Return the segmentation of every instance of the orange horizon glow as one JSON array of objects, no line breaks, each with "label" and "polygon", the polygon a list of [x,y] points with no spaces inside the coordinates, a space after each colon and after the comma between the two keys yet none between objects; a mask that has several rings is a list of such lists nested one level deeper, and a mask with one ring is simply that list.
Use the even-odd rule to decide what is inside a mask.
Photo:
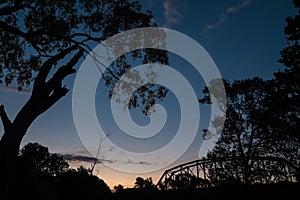
[{"label": "orange horizon glow", "polygon": [[[108,185],[111,190],[114,190],[114,186],[121,185],[125,188],[133,188],[137,177],[141,177],[145,179],[151,177],[154,184],[156,184],[159,179],[162,175],[165,170],[158,171],[149,173],[128,173],[115,170],[104,165],[105,164],[98,163],[94,169],[93,174],[101,179]],[[77,169],[79,166],[83,166],[85,168],[89,168],[91,167],[91,163],[83,162],[79,162],[81,163],[69,161],[68,162],[71,168]]]},{"label": "orange horizon glow", "polygon": [[[97,176],[105,182],[112,191],[114,190],[114,186],[121,185],[125,188],[133,188],[137,177],[141,177],[145,179],[151,177],[154,184],[158,184],[157,183],[165,171],[165,170],[183,163],[189,162],[193,160],[200,159],[197,157],[191,157],[179,160],[178,160],[171,165],[163,169],[147,173],[128,173],[113,169],[101,163],[97,163],[94,169],[93,174],[93,175]],[[70,168],[76,169],[80,166],[82,166],[87,169],[87,168],[91,168],[92,163],[88,162],[68,161]]]}]

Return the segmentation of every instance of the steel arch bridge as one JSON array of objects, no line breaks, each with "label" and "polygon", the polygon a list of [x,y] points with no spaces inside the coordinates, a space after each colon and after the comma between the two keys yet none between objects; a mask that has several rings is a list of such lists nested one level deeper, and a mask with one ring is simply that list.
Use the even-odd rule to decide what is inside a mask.
[{"label": "steel arch bridge", "polygon": [[300,169],[283,158],[270,156],[264,157],[260,156],[254,157],[248,157],[247,159],[243,159],[240,157],[222,157],[210,159],[204,159],[196,160],[175,166],[167,170],[163,173],[156,186],[163,190],[172,189],[204,188],[211,187],[215,187],[224,184],[229,184],[240,183],[249,184],[262,183],[266,184],[270,183],[291,182],[298,182],[300,177],[299,176]]}]

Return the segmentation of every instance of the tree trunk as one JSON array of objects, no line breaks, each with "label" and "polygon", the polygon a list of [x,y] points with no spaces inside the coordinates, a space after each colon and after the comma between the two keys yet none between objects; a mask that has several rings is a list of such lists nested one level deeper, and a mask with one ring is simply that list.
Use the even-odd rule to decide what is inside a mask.
[{"label": "tree trunk", "polygon": [[58,69],[50,79],[46,82],[47,77],[51,69],[56,62],[66,56],[66,55],[77,48],[75,46],[71,46],[46,61],[41,68],[40,71],[35,80],[31,96],[29,99],[17,115],[13,122],[11,122],[6,113],[3,105],[0,106],[0,114],[4,129],[4,133],[0,141],[0,199],[13,199],[12,195],[14,195],[18,190],[19,185],[17,184],[18,177],[15,176],[18,169],[17,162],[17,158],[22,140],[31,124],[32,124],[37,117],[46,111],[60,99],[68,93],[68,89],[62,86],[62,82],[65,77],[75,72],[74,66],[78,61],[84,52],[80,50],[67,64],[60,67]]},{"label": "tree trunk", "polygon": [[0,169],[0,199],[12,199],[14,198],[10,195],[13,195],[16,190],[17,184],[17,178],[15,174],[16,171],[17,173],[18,168],[17,159],[17,155],[19,151],[20,144],[16,136],[18,134],[19,136],[20,132],[20,131],[13,127],[10,131],[4,133],[4,134],[0,142],[0,164],[1,162]]}]

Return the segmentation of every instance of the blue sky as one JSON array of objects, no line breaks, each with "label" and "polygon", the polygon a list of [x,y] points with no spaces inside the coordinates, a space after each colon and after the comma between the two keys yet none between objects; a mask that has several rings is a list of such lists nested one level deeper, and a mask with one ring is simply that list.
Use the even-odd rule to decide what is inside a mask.
[{"label": "blue sky", "polygon": [[[199,0],[143,0],[142,4],[144,8],[152,11],[155,19],[159,26],[175,30],[187,35],[195,40],[204,47],[216,64],[223,78],[230,80],[249,78],[257,76],[267,79],[271,78],[274,72],[283,67],[277,61],[280,51],[286,44],[283,32],[285,24],[285,17],[294,15],[296,11],[291,0]],[[66,79],[67,86],[71,89],[69,94],[37,119],[32,125],[22,143],[37,142],[48,147],[53,152],[87,155],[86,150],[80,139],[75,127],[72,114],[72,87],[76,76],[71,76]],[[173,137],[172,133],[176,128],[181,115],[178,109],[178,102],[171,92],[162,103],[170,114],[163,133],[157,134],[157,140],[144,141],[140,139],[127,139],[118,134],[118,129],[114,127],[109,109],[109,102],[107,98],[101,98],[106,94],[99,84],[100,89],[96,99],[103,103],[96,106],[99,121],[108,125],[110,130],[114,135],[111,139],[123,146],[141,151],[162,145]],[[99,176],[112,186],[118,184],[129,186],[134,183],[136,176],[153,177],[155,182],[162,173],[164,169],[152,173],[140,174],[130,174],[110,169],[100,164]],[[29,97],[28,92],[18,93],[13,89],[0,87],[0,103],[5,105],[9,116],[13,118]],[[189,80],[197,95],[201,97],[203,82],[201,76],[197,75],[190,65],[180,58],[173,56],[169,66],[173,66],[178,70]],[[188,161],[198,158],[198,151],[202,143],[201,128],[206,126],[208,122],[208,107],[199,104],[201,112],[200,128],[195,139],[190,147],[176,163]],[[137,123],[147,123],[148,118],[139,113],[139,109],[131,113]],[[136,165],[150,165],[154,163],[137,163],[128,163],[132,169]],[[0,134],[4,127],[0,126]]]}]

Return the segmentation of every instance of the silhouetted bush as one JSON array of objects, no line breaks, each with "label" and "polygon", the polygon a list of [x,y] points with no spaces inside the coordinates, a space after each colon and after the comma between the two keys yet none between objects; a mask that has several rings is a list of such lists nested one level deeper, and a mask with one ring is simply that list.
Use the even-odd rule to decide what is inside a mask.
[{"label": "silhouetted bush", "polygon": [[96,176],[90,174],[88,170],[82,167],[81,167],[76,170],[70,170],[58,177],[58,199],[66,200],[68,199],[72,200],[93,199],[100,199],[104,200],[111,199],[111,192],[109,188],[105,182],[101,179]]}]

